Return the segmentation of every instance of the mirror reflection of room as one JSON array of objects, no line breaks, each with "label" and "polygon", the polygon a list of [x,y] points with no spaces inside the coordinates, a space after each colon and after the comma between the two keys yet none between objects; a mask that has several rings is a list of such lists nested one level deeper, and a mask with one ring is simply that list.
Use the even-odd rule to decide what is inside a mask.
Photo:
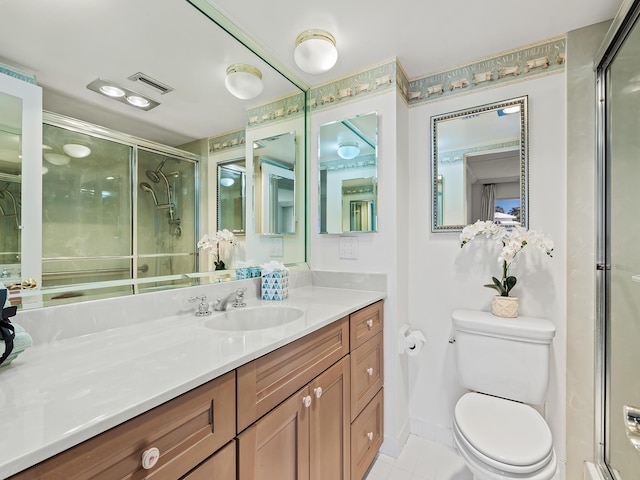
[{"label": "mirror reflection of room", "polygon": [[526,205],[527,177],[526,112],[527,106],[526,97],[520,98],[432,117],[433,147],[433,231],[459,229],[478,220],[488,220],[508,226],[527,225]]},{"label": "mirror reflection of room", "polygon": [[295,132],[290,132],[283,134],[264,138],[253,142],[254,154],[253,174],[254,178],[254,223],[255,233],[264,235],[275,234],[296,234],[296,208],[295,204],[296,188],[295,182],[296,172],[296,153]]},{"label": "mirror reflection of room", "polygon": [[245,199],[246,179],[245,158],[218,163],[217,168],[217,227],[218,231],[226,229],[230,231],[235,235],[244,235],[245,231]]},{"label": "mirror reflection of room", "polygon": [[377,232],[377,113],[365,114],[319,126],[319,165],[320,233],[338,234],[356,232]]}]

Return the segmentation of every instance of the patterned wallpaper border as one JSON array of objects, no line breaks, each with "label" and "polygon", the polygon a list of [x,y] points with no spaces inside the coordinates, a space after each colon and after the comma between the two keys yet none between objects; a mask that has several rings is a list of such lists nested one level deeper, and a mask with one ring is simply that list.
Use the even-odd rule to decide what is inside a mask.
[{"label": "patterned wallpaper border", "polygon": [[511,50],[468,64],[434,74],[411,80],[406,83],[399,83],[399,87],[403,96],[410,107],[473,91],[497,87],[508,83],[527,80],[531,78],[564,71],[566,59],[566,35],[549,39],[524,47]]},{"label": "patterned wallpaper border", "polygon": [[465,155],[472,153],[476,153],[503,149],[507,149],[511,147],[516,147],[520,148],[520,140],[510,140],[502,142],[485,145],[462,149],[439,152],[438,157],[438,163],[449,164],[461,162]]},{"label": "patterned wallpaper border", "polygon": [[266,124],[289,119],[304,115],[304,93],[300,92],[289,96],[284,97],[256,107],[247,110],[247,128],[262,126]]},{"label": "patterned wallpaper border", "polygon": [[236,148],[243,148],[246,142],[245,129],[235,131],[208,138],[208,150],[209,154],[217,153],[221,151]]},{"label": "patterned wallpaper border", "polygon": [[36,83],[36,79],[35,75],[28,74],[15,68],[2,63],[0,63],[0,73],[7,75],[12,77],[35,85]]},{"label": "patterned wallpaper border", "polygon": [[376,166],[377,164],[377,159],[375,154],[357,156],[356,158],[351,160],[339,159],[323,162],[319,164],[320,169],[324,169],[328,172],[339,172],[354,169],[359,169]]}]

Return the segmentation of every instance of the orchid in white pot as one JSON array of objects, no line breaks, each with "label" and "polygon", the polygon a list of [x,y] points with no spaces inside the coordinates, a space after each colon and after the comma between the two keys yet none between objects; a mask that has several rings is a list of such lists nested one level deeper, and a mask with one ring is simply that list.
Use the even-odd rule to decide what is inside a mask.
[{"label": "orchid in white pot", "polygon": [[516,257],[527,245],[532,245],[551,257],[554,247],[553,242],[549,236],[542,233],[519,226],[508,227],[488,221],[479,221],[467,226],[463,229],[460,237],[461,249],[480,235],[488,239],[493,239],[502,245],[502,249],[497,261],[502,267],[502,278],[492,277],[492,283],[485,284],[484,287],[495,289],[501,297],[509,297],[511,291],[517,283],[517,278],[509,273],[510,268],[513,264]]},{"label": "orchid in white pot", "polygon": [[226,229],[217,232],[213,235],[205,234],[197,244],[198,249],[208,252],[214,259],[215,270],[225,270],[226,266],[224,262],[221,258],[220,247],[220,243],[226,242],[231,246],[237,245],[237,244],[234,234],[230,231]]}]

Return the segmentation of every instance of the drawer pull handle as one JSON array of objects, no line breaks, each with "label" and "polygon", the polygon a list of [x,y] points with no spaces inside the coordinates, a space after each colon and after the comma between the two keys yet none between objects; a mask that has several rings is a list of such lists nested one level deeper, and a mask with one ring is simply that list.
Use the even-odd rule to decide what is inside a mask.
[{"label": "drawer pull handle", "polygon": [[148,470],[154,467],[159,459],[160,455],[159,448],[153,447],[144,451],[142,455],[142,469]]},{"label": "drawer pull handle", "polygon": [[368,432],[367,434],[367,438],[371,441],[373,440],[374,434],[373,432]]},{"label": "drawer pull handle", "polygon": [[323,391],[321,387],[318,387],[314,389],[314,393],[316,397],[317,398],[319,399],[322,395]]},{"label": "drawer pull handle", "polygon": [[373,368],[372,367],[368,367],[366,371],[369,376],[372,376],[374,372]]},{"label": "drawer pull handle", "polygon": [[303,397],[302,400],[303,405],[307,408],[309,408],[311,405],[312,401],[312,397],[309,395]]},{"label": "drawer pull handle", "polygon": [[372,319],[368,319],[366,322],[366,324],[369,330],[373,327],[373,321]]}]

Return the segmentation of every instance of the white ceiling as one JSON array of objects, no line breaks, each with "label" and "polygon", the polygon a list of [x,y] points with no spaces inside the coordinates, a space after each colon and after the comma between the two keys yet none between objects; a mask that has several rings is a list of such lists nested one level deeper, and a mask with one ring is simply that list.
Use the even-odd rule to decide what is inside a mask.
[{"label": "white ceiling", "polygon": [[[176,145],[242,128],[246,122],[245,109],[294,92],[295,88],[259,59],[236,43],[185,0],[0,0],[0,61],[34,72],[43,89],[46,109],[170,145]],[[421,76],[554,36],[614,17],[622,0],[537,0],[531,3],[520,0],[459,0],[455,2],[402,0],[387,2],[372,0],[365,2],[329,0],[309,4],[293,0],[208,0],[220,11],[278,60],[310,85],[314,86],[395,57],[399,59],[409,77]],[[294,40],[299,33],[310,28],[326,29],[336,37],[339,54],[337,66],[326,74],[313,76],[299,71],[293,61]],[[256,65],[263,73],[265,91],[253,101],[240,101],[228,95],[223,85],[226,67],[239,61]],[[139,111],[86,90],[87,83],[99,77],[109,79],[160,101],[160,106],[147,112]],[[141,71],[176,90],[163,96],[126,78]]]}]

